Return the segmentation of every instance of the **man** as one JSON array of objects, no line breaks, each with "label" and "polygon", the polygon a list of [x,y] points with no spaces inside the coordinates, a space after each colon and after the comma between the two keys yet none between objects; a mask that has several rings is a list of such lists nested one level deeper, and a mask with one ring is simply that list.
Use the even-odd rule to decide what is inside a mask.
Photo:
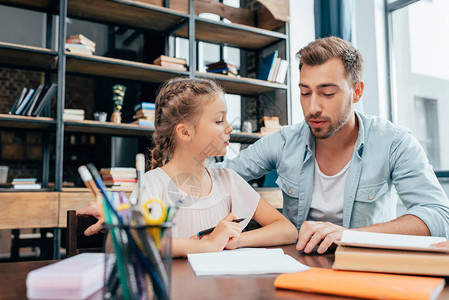
[{"label": "man", "polygon": [[[282,190],[284,199],[283,212],[299,229],[297,249],[309,253],[318,245],[317,253],[323,253],[333,244],[338,243],[345,227],[363,231],[417,235],[449,236],[449,200],[440,186],[420,144],[409,132],[379,118],[369,117],[354,111],[354,106],[362,97],[364,84],[361,80],[363,63],[361,55],[350,43],[335,37],[329,37],[314,41],[298,52],[300,75],[299,87],[301,92],[300,99],[305,121],[291,126],[284,126],[279,133],[265,137],[241,152],[234,160],[225,160],[222,166],[233,169],[246,180],[257,178],[276,168],[279,177],[276,182]],[[407,209],[403,216],[396,218],[396,197],[393,186]]]}]

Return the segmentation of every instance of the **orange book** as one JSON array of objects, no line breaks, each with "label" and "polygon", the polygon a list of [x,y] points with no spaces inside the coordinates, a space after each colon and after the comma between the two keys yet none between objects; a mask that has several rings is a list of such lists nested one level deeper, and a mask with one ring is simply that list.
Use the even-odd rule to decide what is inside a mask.
[{"label": "orange book", "polygon": [[273,285],[277,288],[287,289],[305,292],[317,293],[369,299],[436,299],[441,292],[445,284],[444,279],[440,278],[375,273],[346,271],[339,271],[330,269],[316,268],[312,268],[305,271],[294,273],[281,274],[275,280]]}]

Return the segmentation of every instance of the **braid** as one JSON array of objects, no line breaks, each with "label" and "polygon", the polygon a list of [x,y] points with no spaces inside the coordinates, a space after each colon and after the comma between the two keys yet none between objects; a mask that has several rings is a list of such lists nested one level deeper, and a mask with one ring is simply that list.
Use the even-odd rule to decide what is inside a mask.
[{"label": "braid", "polygon": [[156,168],[161,167],[167,163],[172,155],[172,144],[171,139],[170,137],[166,137],[164,138],[159,136],[159,135],[156,131],[153,135],[153,138],[156,145],[152,151],[151,152],[152,159],[151,162],[151,169],[155,169]]}]

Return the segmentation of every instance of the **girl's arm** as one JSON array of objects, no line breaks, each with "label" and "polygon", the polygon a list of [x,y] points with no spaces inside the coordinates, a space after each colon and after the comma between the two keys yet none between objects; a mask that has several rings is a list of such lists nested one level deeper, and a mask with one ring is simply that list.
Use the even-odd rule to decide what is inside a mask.
[{"label": "girl's arm", "polygon": [[288,244],[296,242],[298,232],[295,226],[272,206],[261,198],[254,214],[253,219],[263,227],[258,229],[245,232],[242,233],[238,239],[234,239],[229,241],[225,248],[228,249],[233,249],[241,247],[270,246]]},{"label": "girl's arm", "polygon": [[231,240],[238,239],[241,233],[241,229],[239,224],[231,221],[237,218],[233,213],[230,213],[222,220],[218,224],[212,233],[206,238],[198,239],[194,239],[172,238],[172,257],[184,257],[190,253],[213,252],[218,252],[223,250],[227,243]]}]

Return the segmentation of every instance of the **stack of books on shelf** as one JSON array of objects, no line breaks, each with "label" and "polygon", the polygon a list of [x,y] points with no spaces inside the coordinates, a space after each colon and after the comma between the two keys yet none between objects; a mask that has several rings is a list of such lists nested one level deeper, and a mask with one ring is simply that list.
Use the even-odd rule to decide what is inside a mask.
[{"label": "stack of books on shelf", "polygon": [[52,84],[45,86],[40,84],[36,89],[24,87],[16,99],[9,113],[10,114],[28,116],[41,116],[44,110],[50,102],[57,88],[57,84],[52,83]]},{"label": "stack of books on shelf", "polygon": [[154,127],[155,113],[155,103],[143,102],[138,104],[134,107],[135,112],[134,119],[137,119],[131,123],[136,124],[137,124],[141,126],[147,126]]},{"label": "stack of books on shelf", "polygon": [[36,178],[15,178],[12,180],[12,184],[15,190],[16,189],[41,189],[41,184],[40,184],[36,182]]},{"label": "stack of books on shelf", "polygon": [[288,69],[288,62],[278,57],[278,52],[277,50],[263,58],[258,72],[257,79],[275,82],[280,83],[284,83]]},{"label": "stack of books on shelf", "polygon": [[78,35],[73,35],[69,36],[66,38],[65,47],[67,51],[73,54],[91,55],[96,52],[95,51],[96,43],[81,34],[76,34]]},{"label": "stack of books on shelf", "polygon": [[280,131],[281,126],[278,117],[274,117],[264,116],[260,121],[262,125],[260,129],[260,133],[266,135],[272,134],[272,133]]},{"label": "stack of books on shelf", "polygon": [[66,121],[83,121],[85,118],[85,111],[82,109],[64,109],[63,116],[63,120]]},{"label": "stack of books on shelf", "polygon": [[117,167],[111,168],[103,168],[99,171],[106,186],[113,189],[124,190],[132,190],[137,182],[137,176],[135,168]]},{"label": "stack of books on shelf", "polygon": [[152,62],[154,63],[152,64],[161,66],[165,68],[181,71],[186,71],[187,69],[186,67],[187,61],[186,59],[171,57],[163,55],[161,55]]},{"label": "stack of books on shelf", "polygon": [[219,62],[208,64],[207,67],[206,71],[212,73],[222,74],[227,75],[233,77],[237,77],[238,73],[236,66],[229,63],[225,62],[225,60],[220,60]]}]

